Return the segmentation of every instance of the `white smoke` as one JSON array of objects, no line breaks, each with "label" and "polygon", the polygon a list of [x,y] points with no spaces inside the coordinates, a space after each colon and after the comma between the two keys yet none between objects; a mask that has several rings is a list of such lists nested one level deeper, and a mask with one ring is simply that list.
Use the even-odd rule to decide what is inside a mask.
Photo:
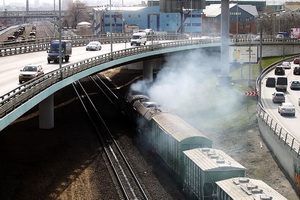
[{"label": "white smoke", "polygon": [[132,89],[147,92],[148,95],[151,101],[154,101],[161,105],[164,109],[183,118],[192,124],[197,124],[206,120],[210,117],[226,115],[238,107],[239,101],[240,103],[241,92],[236,91],[233,87],[217,87],[218,77],[222,65],[220,62],[220,54],[214,54],[203,51],[196,51],[184,54],[177,54],[174,56],[169,57],[162,69],[158,74],[155,81],[151,87],[146,89],[146,88],[142,81],[133,85]]}]

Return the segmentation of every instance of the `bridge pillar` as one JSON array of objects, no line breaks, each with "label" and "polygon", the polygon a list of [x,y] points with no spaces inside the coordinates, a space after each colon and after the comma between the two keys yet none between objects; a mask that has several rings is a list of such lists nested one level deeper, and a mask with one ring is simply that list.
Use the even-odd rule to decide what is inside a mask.
[{"label": "bridge pillar", "polygon": [[53,94],[51,95],[39,103],[39,128],[42,129],[49,129],[54,128],[54,99]]},{"label": "bridge pillar", "polygon": [[229,0],[222,0],[221,3],[221,64],[221,74],[219,77],[219,81],[218,85],[221,86],[226,86],[231,85],[231,78],[229,75]]},{"label": "bridge pillar", "polygon": [[145,83],[149,83],[153,82],[153,72],[154,64],[155,64],[154,60],[147,60],[143,61],[143,79]]}]

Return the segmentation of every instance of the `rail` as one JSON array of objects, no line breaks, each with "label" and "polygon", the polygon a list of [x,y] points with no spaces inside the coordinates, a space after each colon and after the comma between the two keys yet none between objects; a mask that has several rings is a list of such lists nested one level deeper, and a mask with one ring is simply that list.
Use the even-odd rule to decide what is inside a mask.
[{"label": "rail", "polygon": [[52,71],[34,79],[27,82],[23,84],[11,91],[5,94],[0,97],[0,118],[2,118],[10,112],[12,111],[23,103],[52,85],[60,81],[76,74],[83,71],[93,67],[99,65],[109,62],[115,59],[118,59],[142,53],[151,51],[177,47],[191,45],[195,45],[211,43],[216,42],[220,43],[220,40],[184,40],[174,42],[150,45],[136,47],[134,48],[125,49],[102,55],[86,59],[79,62],[73,64],[67,65],[59,69]]},{"label": "rail", "polygon": [[[263,120],[268,127],[272,130],[273,130],[274,135],[276,135],[279,141],[283,142],[284,145],[288,145],[290,147],[290,151],[294,153],[298,156],[300,156],[300,142],[295,138],[287,131],[278,124],[272,117],[272,116],[267,113],[262,104],[260,96],[259,95],[257,106],[257,116]],[[292,60],[290,59],[294,57],[290,57],[283,60],[281,60],[272,64],[263,70],[263,71],[256,81],[256,87],[260,88],[261,84],[261,81],[264,76],[278,64],[286,60]]]}]

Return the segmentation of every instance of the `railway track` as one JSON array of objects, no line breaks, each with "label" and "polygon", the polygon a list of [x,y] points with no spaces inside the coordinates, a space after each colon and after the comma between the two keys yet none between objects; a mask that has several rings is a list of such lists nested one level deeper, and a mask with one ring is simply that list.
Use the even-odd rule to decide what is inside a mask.
[{"label": "railway track", "polygon": [[[93,86],[89,85],[85,85],[87,82],[78,81],[73,83],[73,87],[81,103],[93,126],[96,132],[98,138],[101,143],[108,161],[107,165],[113,173],[113,179],[117,186],[117,189],[119,192],[120,199],[148,199],[147,195],[139,181],[137,177],[117,142],[114,138],[118,131],[115,127],[117,127],[111,115],[107,117],[107,114],[105,110],[112,110],[110,109],[103,109],[99,110],[99,102],[97,96],[99,96],[98,92],[95,92],[95,87],[101,94],[106,96],[105,101],[109,100],[109,103],[100,101],[100,104],[107,106],[107,104],[113,105],[116,107],[117,96],[111,91],[109,89],[99,77],[95,75],[95,76],[89,78],[92,80]],[[92,86],[94,89],[91,90]]]}]

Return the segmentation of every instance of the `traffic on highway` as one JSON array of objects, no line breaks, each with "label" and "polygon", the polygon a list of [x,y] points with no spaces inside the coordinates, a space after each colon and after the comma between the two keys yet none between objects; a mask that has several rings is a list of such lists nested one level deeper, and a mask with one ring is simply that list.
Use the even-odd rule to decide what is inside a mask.
[{"label": "traffic on highway", "polygon": [[261,90],[261,101],[264,107],[269,114],[275,119],[278,124],[295,137],[299,142],[300,136],[299,132],[300,126],[299,120],[300,116],[300,106],[299,102],[300,96],[300,75],[297,71],[299,67],[299,60],[297,57],[295,60],[291,60],[288,62],[284,62],[279,64],[272,70],[268,73],[262,81]]}]

